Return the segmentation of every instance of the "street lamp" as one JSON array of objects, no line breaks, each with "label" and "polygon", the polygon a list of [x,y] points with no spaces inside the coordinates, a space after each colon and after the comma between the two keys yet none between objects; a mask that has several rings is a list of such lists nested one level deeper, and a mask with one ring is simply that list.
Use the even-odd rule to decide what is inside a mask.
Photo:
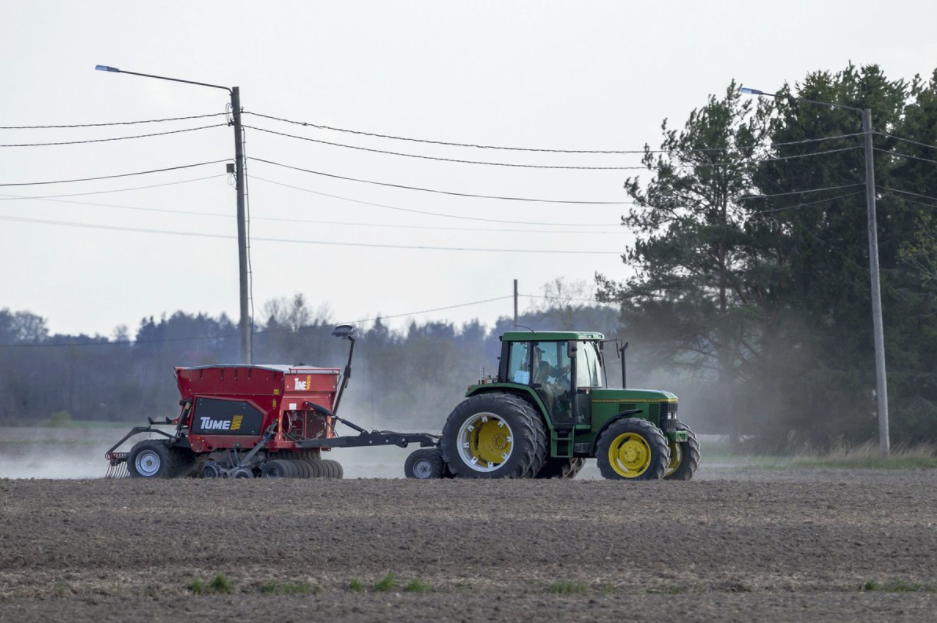
[{"label": "street lamp", "polygon": [[[876,210],[871,110],[857,108],[835,103],[811,100],[785,95],[791,100],[859,112],[861,116],[864,139],[865,163],[865,176],[871,286],[877,390],[880,448],[883,455],[887,457],[890,452],[889,423],[887,395],[887,382],[881,297]],[[744,94],[777,98],[778,94],[765,92],[755,89],[744,87],[739,90]]]},{"label": "street lamp", "polygon": [[245,209],[245,185],[244,162],[239,87],[227,87],[199,82],[122,70],[118,68],[102,65],[96,65],[95,69],[101,71],[126,74],[225,90],[230,93],[235,141],[235,166],[236,182],[239,272],[240,316],[239,326],[240,332],[240,355],[241,363],[252,364],[251,324],[249,316],[248,297],[248,275]]}]

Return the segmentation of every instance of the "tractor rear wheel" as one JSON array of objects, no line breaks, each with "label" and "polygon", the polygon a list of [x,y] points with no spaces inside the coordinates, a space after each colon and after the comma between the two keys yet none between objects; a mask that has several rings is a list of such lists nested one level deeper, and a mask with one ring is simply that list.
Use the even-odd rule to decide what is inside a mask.
[{"label": "tractor rear wheel", "polygon": [[603,431],[599,437],[596,446],[597,465],[605,479],[645,480],[656,480],[663,477],[670,461],[670,449],[666,438],[658,427],[645,420],[630,418],[624,418],[614,422]]},{"label": "tractor rear wheel", "polygon": [[469,478],[514,478],[533,477],[542,468],[546,452],[546,428],[541,416],[528,402],[514,395],[503,393],[490,393],[471,397],[459,404],[448,417],[442,433],[441,446],[444,461],[455,476]]},{"label": "tractor rear wheel", "polygon": [[534,478],[541,479],[572,479],[576,476],[585,464],[585,458],[550,458],[545,461],[543,466]]},{"label": "tractor rear wheel", "polygon": [[410,454],[406,460],[404,468],[406,478],[423,479],[434,479],[443,478],[445,469],[441,451],[437,448],[418,449]]},{"label": "tractor rear wheel", "polygon": [[684,422],[677,420],[676,425],[677,431],[687,431],[687,442],[669,442],[671,456],[664,479],[669,480],[687,481],[691,480],[699,465],[701,456],[699,444],[695,435]]},{"label": "tractor rear wheel", "polygon": [[166,442],[159,440],[144,440],[135,444],[129,452],[127,461],[128,471],[131,477],[146,478],[159,478],[163,479],[176,477],[180,470],[180,457]]}]

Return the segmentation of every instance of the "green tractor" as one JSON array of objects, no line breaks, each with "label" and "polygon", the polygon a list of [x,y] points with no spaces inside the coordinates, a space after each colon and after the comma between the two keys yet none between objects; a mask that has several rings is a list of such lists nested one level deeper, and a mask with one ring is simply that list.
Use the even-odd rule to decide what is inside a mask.
[{"label": "green tractor", "polygon": [[624,355],[626,347],[618,340],[607,340],[598,332],[507,332],[501,337],[502,349],[497,377],[484,378],[467,389],[466,398],[450,413],[442,432],[439,448],[421,449],[409,457],[405,469],[407,477],[424,478],[451,476],[466,478],[572,478],[579,472],[587,458],[596,458],[599,470],[606,479],[643,480],[691,480],[701,457],[695,434],[677,418],[677,397],[667,391],[608,388],[604,354],[609,351],[621,359],[622,387],[626,386]]}]

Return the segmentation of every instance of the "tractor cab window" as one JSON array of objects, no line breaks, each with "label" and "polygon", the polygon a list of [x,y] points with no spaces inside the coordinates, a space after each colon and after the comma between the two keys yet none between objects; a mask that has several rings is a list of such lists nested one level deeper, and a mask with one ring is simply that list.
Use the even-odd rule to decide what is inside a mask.
[{"label": "tractor cab window", "polygon": [[577,369],[577,387],[604,387],[604,378],[602,372],[601,360],[595,342],[579,342],[578,348]]},{"label": "tractor cab window", "polygon": [[529,343],[525,342],[513,342],[511,345],[508,366],[508,380],[511,382],[525,385],[530,383],[529,360]]}]

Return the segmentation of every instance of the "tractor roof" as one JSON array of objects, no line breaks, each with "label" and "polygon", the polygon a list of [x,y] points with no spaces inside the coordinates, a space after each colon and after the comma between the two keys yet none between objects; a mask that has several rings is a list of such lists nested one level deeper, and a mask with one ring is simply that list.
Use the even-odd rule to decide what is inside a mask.
[{"label": "tractor roof", "polygon": [[535,341],[571,341],[601,340],[605,338],[602,333],[594,332],[562,331],[511,331],[503,333],[502,341],[520,341],[524,342]]}]

